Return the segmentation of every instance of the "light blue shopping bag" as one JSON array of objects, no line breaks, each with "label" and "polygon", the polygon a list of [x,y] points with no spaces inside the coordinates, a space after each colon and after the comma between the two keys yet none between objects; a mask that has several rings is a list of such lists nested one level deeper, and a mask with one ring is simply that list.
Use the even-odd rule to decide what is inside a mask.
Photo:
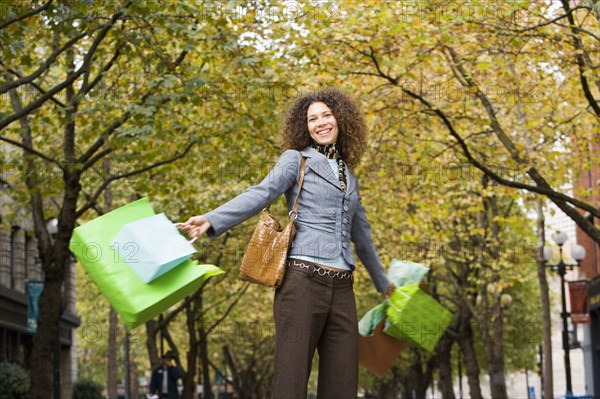
[{"label": "light blue shopping bag", "polygon": [[148,283],[154,280],[189,259],[196,251],[193,245],[182,236],[176,227],[164,214],[162,213],[128,223],[122,228],[112,242],[111,249],[119,254],[121,258],[140,278],[143,282]]}]

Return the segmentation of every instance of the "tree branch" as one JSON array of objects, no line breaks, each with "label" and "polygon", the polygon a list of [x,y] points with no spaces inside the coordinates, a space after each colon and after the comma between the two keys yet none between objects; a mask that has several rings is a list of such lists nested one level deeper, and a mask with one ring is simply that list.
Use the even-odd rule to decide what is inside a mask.
[{"label": "tree branch", "polygon": [[576,51],[575,56],[576,61],[579,71],[579,76],[583,92],[585,97],[597,118],[600,118],[600,106],[597,101],[591,93],[588,81],[585,75],[585,63],[583,54],[584,52],[583,45],[579,33],[579,29],[575,23],[573,16],[570,12],[570,8],[568,0],[560,0],[563,7],[568,14],[568,19],[573,38],[573,45]]},{"label": "tree branch", "polygon": [[467,88],[474,89],[476,95],[484,107],[489,117],[491,126],[500,141],[509,152],[511,156],[518,164],[522,164],[526,163],[526,160],[522,159],[517,148],[512,141],[504,131],[500,123],[497,118],[495,110],[492,104],[473,79],[470,74],[467,73],[453,48],[449,46],[445,46],[451,57],[453,62],[452,67],[458,70],[463,79],[459,81],[464,87],[465,83]]},{"label": "tree branch", "polygon": [[[214,322],[206,331],[206,332],[205,336],[209,335],[229,314],[242,297],[250,285],[250,283],[246,283],[243,288],[239,290],[239,295],[235,300],[230,303],[226,310],[221,317]],[[201,341],[205,338],[201,336],[200,341]]]},{"label": "tree branch", "polygon": [[166,160],[157,162],[143,168],[127,173],[112,176],[106,179],[102,185],[97,189],[86,204],[76,212],[76,217],[78,218],[95,204],[100,195],[109,184],[114,181],[119,180],[138,175],[153,169],[173,162],[185,156],[196,143],[195,141],[191,141],[184,150],[184,151]]},{"label": "tree branch", "polygon": [[[107,128],[98,138],[79,158],[78,162],[85,164],[86,166],[85,170],[93,165],[88,161],[105,143],[108,137],[118,128],[126,122],[131,116],[131,111],[126,111],[121,117]],[[183,61],[188,51],[182,51],[176,60],[173,64],[173,68],[177,68]],[[140,104],[144,104],[147,99],[152,95],[152,91],[148,90],[141,98]],[[160,106],[166,104],[170,99],[166,98],[161,101]]]},{"label": "tree branch", "polygon": [[[131,111],[126,111],[119,119],[114,122],[103,131],[95,142],[79,157],[78,162],[83,164],[84,166],[82,170],[84,171],[91,167],[94,163],[89,162],[91,157],[105,144],[105,140],[118,128],[124,124],[131,116]],[[142,99],[142,104],[150,95],[148,92]]]},{"label": "tree branch", "polygon": [[0,30],[1,30],[7,27],[12,24],[22,20],[38,14],[44,11],[52,4],[53,0],[49,0],[43,5],[36,9],[34,9],[26,13],[16,17],[12,19],[9,19],[1,23],[0,24]]},{"label": "tree branch", "polygon": [[[513,160],[520,164],[525,164],[526,162],[520,155],[518,150],[512,141],[504,131],[497,118],[493,106],[485,94],[479,88],[471,76],[463,67],[454,50],[448,46],[446,47],[450,54],[454,64],[453,66],[458,70],[466,83],[468,88],[474,89],[476,95],[484,107],[490,120],[490,124],[497,137],[509,152]],[[600,210],[584,202],[557,192],[555,192],[535,167],[531,166],[527,170],[527,174],[533,179],[537,186],[524,185],[514,182],[507,184],[507,180],[499,178],[497,174],[491,174],[489,169],[486,170],[479,168],[499,183],[517,188],[521,188],[546,195],[552,200],[564,201],[589,212],[596,217],[600,217]],[[464,154],[467,147],[465,143],[459,136],[455,130],[452,134],[461,144]],[[570,216],[575,216],[570,214],[577,211],[568,212],[566,208],[564,209],[557,203],[558,206]],[[600,230],[594,228],[596,234],[600,239]],[[467,156],[471,161],[475,158]],[[436,113],[441,111],[435,109]],[[579,226],[584,230],[584,226]],[[517,187],[517,183],[521,186]]]},{"label": "tree branch", "polygon": [[111,148],[107,148],[98,153],[86,162],[82,167],[82,171],[84,171],[88,169],[94,165],[94,164],[105,156],[111,153],[114,150]]},{"label": "tree branch", "polygon": [[72,47],[75,43],[84,37],[88,35],[87,31],[76,36],[70,40],[61,47],[52,52],[46,60],[37,70],[30,74],[17,80],[14,80],[0,86],[0,94],[7,92],[7,91],[25,84],[31,83],[35,79],[41,75],[44,71],[51,67],[61,53]]},{"label": "tree branch", "polygon": [[[473,157],[465,142],[456,131],[447,116],[440,110],[434,107],[426,100],[419,95],[405,88],[401,88],[405,93],[418,100],[423,104],[432,109],[437,116],[441,119],[448,129],[450,133],[458,142],[464,155],[468,161],[498,183],[510,187],[529,191],[544,195],[551,199],[561,200],[569,203],[581,209],[588,211],[596,217],[600,217],[600,211],[585,203],[561,193],[555,191],[548,185],[545,187],[535,186],[504,179],[490,169],[485,166]],[[527,172],[528,174],[534,168],[530,168]]]},{"label": "tree branch", "polygon": [[590,7],[581,5],[578,5],[572,9],[568,12],[564,14],[536,25],[526,27],[517,29],[513,28],[509,28],[505,26],[495,25],[495,24],[476,21],[471,21],[467,20],[466,22],[472,24],[481,26],[490,27],[495,30],[502,30],[507,31],[518,34],[523,33],[541,28],[557,22],[558,21],[565,18],[568,18],[569,14],[577,10],[581,9],[590,10]]},{"label": "tree branch", "polygon": [[101,68],[96,77],[95,77],[89,85],[86,81],[81,87],[77,93],[77,97],[80,98],[84,96],[90,92],[102,79],[107,71],[111,69],[115,62],[121,54],[121,46],[117,46],[115,52],[109,61],[105,66]]},{"label": "tree branch", "polygon": [[[37,84],[33,82],[30,82],[29,85],[30,85],[43,95],[47,93],[46,92],[42,87]],[[63,109],[67,106],[59,100],[54,97],[51,97],[50,100],[51,101]],[[23,76],[17,71],[13,69],[9,68],[5,69],[10,73],[18,78],[23,78]],[[0,65],[6,68],[5,64],[0,60]]]},{"label": "tree branch", "polygon": [[4,129],[5,127],[43,105],[46,101],[59,92],[70,85],[88,68],[94,54],[100,44],[107,34],[110,29],[123,13],[122,10],[112,16],[109,22],[105,25],[96,38],[88,51],[84,57],[82,64],[79,69],[72,74],[65,80],[51,89],[44,95],[35,101],[22,108],[20,112],[15,112],[0,121],[0,130]]},{"label": "tree branch", "polygon": [[62,169],[62,167],[57,160],[54,159],[22,143],[0,135],[0,140],[13,145],[22,149],[27,152],[40,158],[46,161],[56,165]]},{"label": "tree branch", "polygon": [[[193,294],[185,298],[184,302],[180,304],[177,308],[170,312],[166,316],[162,318],[162,322],[159,324],[159,328],[166,327],[171,320],[178,314],[183,310],[187,308],[191,303],[195,301],[201,296],[202,296],[203,290],[206,285],[208,281],[207,279]],[[213,262],[218,265],[223,254],[223,251],[220,251],[216,262]],[[229,231],[225,235],[225,242],[229,237]],[[193,312],[196,313],[196,307]],[[205,310],[203,313],[207,312]]]},{"label": "tree branch", "polygon": [[[53,251],[49,250],[52,245],[49,232],[46,230],[44,211],[44,204],[41,191],[38,187],[41,183],[35,171],[34,155],[25,151],[24,155],[26,167],[25,181],[29,194],[29,201],[31,208],[31,213],[36,237],[38,238],[38,247],[43,266],[44,265],[48,267],[44,269],[45,273],[50,267],[55,267],[55,262],[47,257],[53,255]],[[33,143],[31,129],[27,117],[20,118],[21,130],[21,135],[24,147],[33,148]],[[9,91],[10,100],[14,111],[17,112],[22,108],[21,100],[14,89]]]}]

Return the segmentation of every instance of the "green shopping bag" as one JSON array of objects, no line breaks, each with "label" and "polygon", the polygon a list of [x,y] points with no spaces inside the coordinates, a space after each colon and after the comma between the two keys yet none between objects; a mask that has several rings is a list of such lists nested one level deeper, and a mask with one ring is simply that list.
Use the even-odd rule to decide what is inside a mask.
[{"label": "green shopping bag", "polygon": [[[387,278],[397,286],[402,286],[410,284],[418,284],[430,269],[423,265],[417,263],[393,259],[388,269]],[[359,333],[363,336],[371,336],[374,334],[376,327],[386,317],[389,300],[385,300],[370,310],[363,316],[359,322]]]},{"label": "green shopping bag", "polygon": [[199,265],[196,261],[187,260],[176,267],[147,284],[142,281],[126,261],[135,255],[130,248],[114,244],[113,240],[125,225],[131,222],[155,215],[155,213],[146,197],[97,218],[75,229],[70,244],[70,249],[129,328],[133,328],[157,316],[171,306],[197,290],[206,279],[225,272],[219,268],[210,264]]},{"label": "green shopping bag", "polygon": [[397,287],[390,297],[387,312],[387,318],[384,332],[400,340],[417,345],[431,352],[434,348],[451,321],[452,314],[431,297],[420,289],[418,284],[410,284],[402,287]]}]

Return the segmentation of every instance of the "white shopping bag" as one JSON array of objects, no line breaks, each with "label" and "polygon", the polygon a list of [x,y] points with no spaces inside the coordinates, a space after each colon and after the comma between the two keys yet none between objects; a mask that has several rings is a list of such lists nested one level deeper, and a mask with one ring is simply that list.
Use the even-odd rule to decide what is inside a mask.
[{"label": "white shopping bag", "polygon": [[128,223],[122,228],[112,242],[111,250],[133,269],[138,276],[147,284],[187,260],[196,252],[194,246],[183,237],[175,226],[164,214],[162,213]]}]

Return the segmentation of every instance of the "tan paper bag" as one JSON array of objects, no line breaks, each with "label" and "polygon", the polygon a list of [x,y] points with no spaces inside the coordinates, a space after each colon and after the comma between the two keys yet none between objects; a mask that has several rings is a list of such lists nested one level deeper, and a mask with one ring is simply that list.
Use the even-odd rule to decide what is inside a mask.
[{"label": "tan paper bag", "polygon": [[359,335],[359,364],[364,367],[372,373],[378,376],[383,376],[390,368],[407,344],[394,338],[383,332],[385,319],[376,326],[373,336],[366,336]]}]

